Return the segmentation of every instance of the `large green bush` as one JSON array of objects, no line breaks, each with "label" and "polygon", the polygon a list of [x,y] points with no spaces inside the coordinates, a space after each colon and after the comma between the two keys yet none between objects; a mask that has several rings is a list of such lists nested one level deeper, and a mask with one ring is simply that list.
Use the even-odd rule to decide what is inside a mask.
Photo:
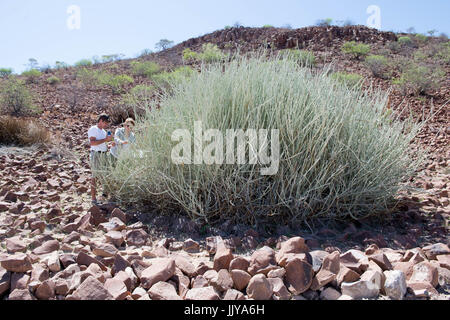
[{"label": "large green bush", "polygon": [[28,90],[23,82],[16,79],[9,79],[0,84],[0,108],[1,114],[12,115],[17,116],[29,114],[34,108],[32,104],[33,97],[29,90]]},{"label": "large green bush", "polygon": [[422,64],[410,63],[405,69],[400,78],[394,80],[393,84],[397,85],[402,93],[405,94],[411,93],[415,95],[426,94],[431,93],[431,91],[439,89],[441,85],[445,78],[445,71],[438,67],[434,66],[429,66]]},{"label": "large green bush", "polygon": [[349,41],[351,42],[345,42],[343,46],[342,47],[342,51],[347,54],[351,55],[356,59],[360,59],[366,57],[369,53],[371,49],[370,46],[362,43],[358,43],[354,41]]},{"label": "large green bush", "polygon": [[30,69],[32,70],[24,71],[21,75],[26,77],[26,82],[29,83],[37,83],[39,79],[39,78],[42,74],[39,70],[35,69]]},{"label": "large green bush", "polygon": [[391,74],[391,69],[389,61],[387,57],[379,55],[371,55],[366,58],[365,62],[368,67],[371,71],[374,76],[382,79],[386,79],[390,78]]},{"label": "large green bush", "polygon": [[[161,214],[178,214],[181,210],[194,219],[213,222],[218,218],[244,222],[300,220],[316,217],[328,217],[332,219],[359,218],[384,213],[394,202],[393,197],[401,187],[401,182],[414,173],[416,162],[410,159],[407,152],[410,143],[418,128],[409,122],[396,122],[383,111],[388,100],[386,94],[375,90],[370,93],[358,90],[350,90],[329,77],[327,71],[318,73],[308,68],[303,68],[288,59],[279,60],[275,57],[268,60],[263,55],[251,58],[238,58],[227,64],[203,65],[201,73],[194,73],[188,80],[180,82],[169,95],[163,95],[160,101],[151,103],[145,117],[137,119],[137,141],[127,153],[122,153],[116,166],[102,173],[101,181],[118,199],[127,203],[152,206]],[[186,129],[193,139],[187,146],[193,146],[195,121],[202,121],[203,130],[214,129],[225,135],[226,130],[269,129],[279,130],[280,154],[279,169],[275,175],[262,176],[263,160],[251,165],[246,151],[246,162],[241,164],[175,164],[170,156],[177,143],[171,139],[176,129]]]},{"label": "large green bush", "polygon": [[149,77],[149,78],[155,74],[159,73],[161,71],[161,67],[156,63],[151,61],[139,62],[141,61],[134,61],[130,63],[132,70],[133,74],[141,76]]},{"label": "large green bush", "polygon": [[336,73],[332,73],[330,77],[338,82],[343,85],[351,89],[355,89],[360,88],[364,80],[362,76],[358,74],[342,72],[334,72]]}]

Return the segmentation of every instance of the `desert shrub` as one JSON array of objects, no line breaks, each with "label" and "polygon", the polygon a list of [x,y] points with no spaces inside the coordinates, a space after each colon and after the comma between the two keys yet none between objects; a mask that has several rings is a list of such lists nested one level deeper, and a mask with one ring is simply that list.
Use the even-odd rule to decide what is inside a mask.
[{"label": "desert shrub", "polygon": [[1,114],[14,115],[25,115],[30,113],[35,109],[32,104],[33,97],[29,90],[28,90],[23,82],[16,79],[8,79],[1,84],[0,89],[0,106]]},{"label": "desert shrub", "polygon": [[398,43],[399,43],[404,46],[411,46],[413,43],[410,37],[406,36],[403,36],[398,38]]},{"label": "desert shrub", "polygon": [[86,68],[82,68],[76,72],[76,78],[80,80],[85,86],[90,87],[100,87],[104,81],[105,76],[105,72],[98,70],[91,70]]},{"label": "desert shrub", "polygon": [[172,87],[182,81],[189,77],[194,73],[193,69],[187,66],[182,66],[184,67],[179,67],[174,70],[175,71],[169,72],[164,72],[156,75],[152,77],[152,79],[158,87],[167,88],[165,89]]},{"label": "desert shrub", "polygon": [[49,143],[50,139],[50,135],[48,130],[42,126],[37,123],[36,121],[19,118],[15,118],[10,116],[0,116],[0,144],[5,145],[11,145],[26,146],[40,144],[45,144]]},{"label": "desert shrub", "polygon": [[404,94],[411,92],[415,95],[425,94],[430,93],[430,91],[439,89],[441,83],[445,78],[445,72],[438,67],[434,66],[425,66],[427,65],[412,63],[414,64],[410,64],[402,74],[400,78],[394,80],[394,84],[400,87],[400,89]]},{"label": "desert shrub", "polygon": [[83,59],[75,63],[75,67],[82,67],[91,66],[93,64],[92,60],[88,59]]},{"label": "desert shrub", "polygon": [[123,95],[120,102],[109,110],[109,114],[114,124],[120,124],[124,122],[127,118],[135,118],[144,114],[146,109],[150,106],[151,101],[153,98],[155,92],[155,88],[151,86],[143,85],[138,85],[131,89],[129,93]]},{"label": "desert shrub", "polygon": [[189,48],[185,48],[187,49],[184,49],[182,55],[183,53],[183,61],[188,62],[194,61],[198,60],[198,53],[197,53],[193,51]]},{"label": "desert shrub", "polygon": [[415,34],[414,38],[416,42],[420,44],[424,44],[428,41],[428,37],[425,35],[417,33],[418,34]]},{"label": "desert shrub", "polygon": [[445,63],[446,64],[450,64],[450,42],[448,41],[441,44],[441,48],[439,50],[436,55],[438,59],[439,59]]},{"label": "desert shrub", "polygon": [[[419,128],[411,122],[398,122],[387,116],[384,110],[387,102],[387,94],[376,90],[370,92],[351,90],[339,85],[324,72],[314,72],[287,59],[267,58],[263,55],[254,57],[236,58],[228,64],[202,65],[202,73],[194,73],[190,78],[179,83],[170,95],[162,95],[160,102],[153,102],[144,118],[138,118],[136,127],[137,141],[128,152],[121,154],[115,167],[102,172],[100,180],[121,202],[149,205],[161,214],[178,214],[181,210],[193,219],[214,223],[217,219],[241,222],[269,221],[277,223],[320,217],[335,219],[360,219],[372,215],[383,215],[395,202],[394,198],[406,178],[414,174],[417,163],[408,156],[409,145]],[[261,169],[269,166],[262,158],[252,163],[244,150],[245,160],[240,164],[220,164],[220,145],[215,149],[207,145],[203,152],[216,155],[217,164],[190,164],[187,157],[192,158],[192,149],[195,121],[201,121],[203,132],[209,129],[218,129],[214,143],[229,130],[265,129],[278,131],[278,138],[268,138],[270,144],[279,140],[280,153],[278,169],[274,175],[262,175]],[[192,143],[186,140],[186,159],[175,165],[171,155],[179,140],[171,139],[179,128],[193,139]],[[270,154],[276,159],[276,150]],[[232,159],[231,148],[227,153]]]},{"label": "desert shrub", "polygon": [[263,28],[274,28],[274,26],[269,24],[265,24],[267,25],[263,25]]},{"label": "desert shrub", "polygon": [[130,64],[133,74],[140,76],[150,77],[155,74],[161,71],[161,67],[156,63],[151,61],[139,62],[141,61],[132,61]]},{"label": "desert shrub", "polygon": [[13,70],[10,68],[0,68],[0,78],[5,78],[12,74]]},{"label": "desert shrub", "polygon": [[394,53],[400,53],[402,50],[403,46],[397,41],[392,41],[387,44],[387,48],[393,52]]},{"label": "desert shrub", "polygon": [[311,51],[292,49],[283,49],[285,50],[281,50],[281,56],[285,57],[298,63],[302,66],[314,66],[316,63],[316,59],[314,53],[310,52]]},{"label": "desert shrub", "polygon": [[52,76],[47,79],[47,83],[51,84],[49,85],[54,85],[58,83],[60,83],[60,79],[59,78],[55,76]]},{"label": "desert shrub", "polygon": [[334,80],[338,82],[351,89],[359,88],[361,85],[363,81],[363,77],[361,75],[352,73],[340,72],[334,72],[336,73],[332,73],[330,77]]},{"label": "desert shrub", "polygon": [[225,56],[219,48],[215,45],[211,43],[204,43],[202,47],[202,52],[198,55],[198,59],[204,62],[209,63],[221,61],[225,58]]},{"label": "desert shrub", "polygon": [[352,55],[354,58],[359,59],[366,57],[369,54],[370,50],[370,45],[367,45],[362,43],[358,43],[354,41],[349,41],[351,42],[345,42],[343,46],[342,45],[342,50],[344,53]]},{"label": "desert shrub", "polygon": [[39,78],[42,74],[39,70],[35,69],[30,69],[32,70],[24,71],[21,75],[26,77],[26,82],[29,83],[37,83],[39,79]]},{"label": "desert shrub", "polygon": [[69,68],[69,65],[67,63],[60,61],[56,61],[55,64],[54,68],[57,69],[65,69]]},{"label": "desert shrub", "polygon": [[377,55],[371,55],[366,58],[365,62],[368,67],[371,71],[374,76],[379,78],[384,79],[390,78],[391,74],[390,65],[388,60],[385,56]]},{"label": "desert shrub", "polygon": [[107,86],[111,89],[113,94],[118,94],[122,93],[125,87],[130,84],[134,82],[133,78],[127,75],[118,75],[116,76],[108,74],[105,74],[102,78],[101,82],[100,83]]}]

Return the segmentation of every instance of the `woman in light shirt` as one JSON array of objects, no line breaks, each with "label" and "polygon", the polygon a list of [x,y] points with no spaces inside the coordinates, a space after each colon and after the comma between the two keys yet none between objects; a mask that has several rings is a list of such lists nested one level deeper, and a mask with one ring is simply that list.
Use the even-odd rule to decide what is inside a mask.
[{"label": "woman in light shirt", "polygon": [[123,128],[117,129],[115,133],[114,142],[114,146],[110,150],[110,152],[116,160],[118,158],[120,153],[129,148],[129,144],[135,143],[135,136],[132,131],[134,127],[135,123],[133,119],[129,118],[123,123]]}]

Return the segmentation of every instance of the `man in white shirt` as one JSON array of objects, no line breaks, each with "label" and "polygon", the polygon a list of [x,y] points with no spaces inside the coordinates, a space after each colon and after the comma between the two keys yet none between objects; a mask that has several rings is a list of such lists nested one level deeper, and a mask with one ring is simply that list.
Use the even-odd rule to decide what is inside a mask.
[{"label": "man in white shirt", "polygon": [[90,164],[92,173],[91,188],[92,204],[96,205],[98,204],[96,196],[96,172],[99,168],[100,162],[100,157],[107,154],[108,150],[107,143],[114,139],[110,132],[107,133],[105,130],[109,125],[110,122],[108,114],[101,114],[98,119],[97,125],[91,127],[88,132],[88,135],[90,143]]}]

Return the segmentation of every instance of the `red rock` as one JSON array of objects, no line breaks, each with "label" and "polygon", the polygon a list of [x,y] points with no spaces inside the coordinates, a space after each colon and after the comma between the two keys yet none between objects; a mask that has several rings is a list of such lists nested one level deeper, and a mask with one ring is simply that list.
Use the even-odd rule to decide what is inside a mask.
[{"label": "red rock", "polygon": [[291,261],[297,259],[299,259],[310,264],[311,264],[312,260],[311,254],[310,256],[309,253],[296,253],[298,254],[292,253],[287,253],[283,255],[283,257],[278,261],[279,266],[284,267]]},{"label": "red rock", "polygon": [[226,247],[222,241],[217,244],[217,248],[216,253],[214,257],[214,270],[218,271],[222,269],[228,269],[230,264],[230,263],[233,259],[234,258],[231,250],[227,248]]},{"label": "red rock", "polygon": [[276,262],[279,263],[279,262],[285,254],[290,253],[305,253],[309,252],[309,248],[306,244],[304,239],[300,237],[294,237],[281,244],[281,247],[279,252],[277,253],[276,258]]},{"label": "red rock", "polygon": [[4,293],[10,289],[11,279],[11,273],[6,270],[2,268],[0,268],[0,296]]},{"label": "red rock", "polygon": [[283,279],[286,273],[285,269],[283,268],[279,268],[270,271],[267,276],[269,278],[279,278]]},{"label": "red rock", "polygon": [[69,284],[67,280],[58,278],[56,279],[55,280],[55,294],[58,295],[62,295],[64,296],[68,294],[69,292]]},{"label": "red rock", "polygon": [[320,270],[313,279],[310,289],[316,291],[325,286],[336,279],[337,275],[327,270]]},{"label": "red rock", "polygon": [[258,274],[254,276],[253,276],[250,280],[246,290],[249,297],[255,300],[269,300],[272,296],[273,293],[273,289],[272,285],[268,280],[264,274]]},{"label": "red rock", "polygon": [[135,274],[136,274],[138,278],[141,278],[144,270],[150,267],[151,264],[148,263],[141,260],[135,259],[134,259],[131,264],[132,269]]},{"label": "red rock", "polygon": [[166,282],[164,282],[160,281],[153,285],[148,292],[149,295],[152,300],[182,300],[180,296],[178,295],[174,286]]},{"label": "red rock", "polygon": [[130,230],[126,233],[126,237],[127,245],[132,246],[130,245],[139,246],[137,247],[146,245],[149,235],[142,229],[133,229],[135,230]]},{"label": "red rock", "polygon": [[436,260],[436,256],[439,255],[448,255],[450,254],[450,250],[448,246],[442,243],[435,243],[437,244],[430,245],[423,248],[422,249],[428,259],[432,260]]},{"label": "red rock", "polygon": [[446,268],[446,269],[450,270],[450,255],[438,255],[436,256],[437,260],[442,268]]},{"label": "red rock", "polygon": [[35,294],[36,297],[41,300],[47,300],[55,297],[55,284],[53,280],[49,279],[45,280],[42,284],[37,287]]},{"label": "red rock", "polygon": [[76,263],[75,258],[76,257],[72,254],[64,254],[60,256],[60,262],[62,263],[63,267],[63,268],[67,268],[69,265],[74,264]]},{"label": "red rock", "polygon": [[322,263],[321,270],[325,270],[337,275],[339,273],[340,269],[340,255],[338,251],[335,251],[325,257]]},{"label": "red rock", "polygon": [[32,252],[37,255],[41,255],[51,253],[51,252],[59,250],[60,246],[58,241],[56,240],[50,240],[45,242],[41,245],[41,246],[33,250]]},{"label": "red rock", "polygon": [[321,292],[320,297],[321,300],[337,300],[341,297],[341,293],[338,292],[338,291],[331,287],[328,287]]},{"label": "red rock", "polygon": [[287,264],[285,268],[286,272],[286,283],[289,290],[291,292],[295,295],[298,295],[308,290],[312,283],[313,278],[314,274],[312,267],[310,264],[299,259],[293,259]]},{"label": "red rock", "polygon": [[123,271],[120,271],[111,279],[115,279],[120,281],[124,283],[127,289],[127,291],[132,291],[133,289],[133,281],[132,281],[130,276],[127,272]]},{"label": "red rock", "polygon": [[231,277],[233,281],[234,285],[234,288],[241,291],[246,288],[251,278],[250,274],[242,270],[238,269],[233,269],[235,270],[231,270]]},{"label": "red rock", "polygon": [[46,223],[43,221],[34,221],[30,223],[29,223],[31,231],[32,230],[40,230],[40,232],[44,232],[46,227]]},{"label": "red rock", "polygon": [[360,279],[360,275],[356,272],[344,266],[342,266],[341,265],[340,270],[336,278],[338,286],[339,286],[344,282],[354,282]]},{"label": "red rock", "polygon": [[290,293],[287,289],[281,278],[268,278],[268,280],[271,284],[273,288],[273,296],[274,300],[288,300],[292,297]]},{"label": "red rock", "polygon": [[114,299],[115,300],[123,300],[127,297],[126,296],[130,294],[130,292],[128,292],[127,288],[124,282],[116,278],[110,278],[112,279],[107,279],[104,284],[105,289],[109,292]]},{"label": "red rock", "polygon": [[199,248],[199,243],[191,239],[188,239],[183,242],[183,250],[189,253],[195,253],[199,252],[200,246]]},{"label": "red rock", "polygon": [[13,290],[8,297],[9,300],[36,300],[36,298],[32,296],[29,290],[27,289],[15,289],[17,290]]},{"label": "red rock", "polygon": [[32,270],[32,266],[30,258],[25,254],[23,253],[15,253],[17,254],[10,255],[6,257],[1,258],[0,263],[1,261],[1,266],[5,269],[9,271],[20,273],[24,273],[30,270]]},{"label": "red rock", "polygon": [[247,271],[249,267],[250,263],[249,262],[246,258],[239,256],[235,257],[230,263],[229,270],[238,270]]},{"label": "red rock", "polygon": [[438,283],[439,285],[438,278],[438,272],[437,268],[430,263],[425,261],[415,265],[413,268],[413,272],[410,279],[408,280],[411,282],[429,282],[433,287],[437,287]]},{"label": "red rock", "polygon": [[392,270],[393,267],[388,259],[385,254],[381,253],[371,255],[368,259],[371,261],[374,261],[383,271],[387,271]]},{"label": "red rock", "polygon": [[152,261],[152,265],[143,271],[140,278],[141,284],[144,288],[148,289],[152,287],[156,283],[162,281],[164,282],[171,278],[174,275],[176,266],[174,259],[162,258],[157,258]]},{"label": "red rock", "polygon": [[213,287],[209,286],[210,287],[194,288],[189,290],[186,295],[185,300],[200,300],[204,301],[207,300],[218,300],[220,299],[218,295],[215,291]]},{"label": "red rock", "polygon": [[105,265],[98,260],[81,251],[78,254],[76,261],[78,265],[83,265],[88,266],[93,263],[97,264],[103,271],[106,271],[107,269]]},{"label": "red rock", "polygon": [[128,261],[123,258],[120,254],[116,254],[115,257],[114,263],[112,269],[112,274],[114,275],[118,273],[120,271],[125,271],[127,267],[130,267],[131,265]]},{"label": "red rock", "polygon": [[411,277],[413,273],[413,271],[414,263],[410,261],[405,261],[407,262],[400,262],[394,263],[393,268],[394,270],[398,270],[403,272],[405,274],[406,280],[409,280]]},{"label": "red rock", "polygon": [[211,269],[210,266],[209,266],[203,262],[200,262],[196,268],[196,273],[197,275],[201,275],[205,273],[207,271]]},{"label": "red rock", "polygon": [[227,269],[221,269],[217,274],[217,276],[212,279],[211,279],[210,283],[217,291],[221,292],[225,292],[233,287],[233,280],[230,275]]},{"label": "red rock", "polygon": [[112,211],[111,216],[111,217],[115,217],[121,220],[124,224],[128,223],[128,217],[121,209],[117,208],[116,208]]},{"label": "red rock", "polygon": [[95,255],[102,257],[113,257],[117,254],[117,250],[115,246],[111,244],[105,243],[98,243],[94,245],[92,251]]},{"label": "red rock", "polygon": [[16,289],[27,289],[30,282],[30,277],[28,274],[22,273],[13,273],[11,277],[11,291],[15,290]]},{"label": "red rock", "polygon": [[11,204],[7,202],[0,201],[0,212],[4,212],[9,210]]},{"label": "red rock", "polygon": [[180,269],[176,268],[174,276],[173,275],[169,281],[174,281],[178,290],[178,294],[183,300],[190,286],[190,279],[188,276],[184,275],[182,271]]},{"label": "red rock", "polygon": [[89,276],[73,293],[71,299],[78,300],[114,300],[114,297],[110,294],[108,290],[104,288],[103,284],[92,276]]},{"label": "red rock", "polygon": [[121,232],[117,231],[109,231],[109,232],[105,234],[106,241],[113,244],[117,247],[119,247],[123,244],[125,240],[123,235]]},{"label": "red rock", "polygon": [[191,287],[194,288],[200,288],[209,286],[208,280],[203,277],[202,275],[198,275],[198,276],[192,279],[191,282]]},{"label": "red rock", "polygon": [[411,288],[414,292],[422,290],[426,290],[430,295],[434,295],[435,296],[439,295],[438,291],[428,282],[421,282],[407,281],[407,287]]},{"label": "red rock", "polygon": [[267,275],[268,272],[277,268],[278,268],[277,263],[275,257],[275,251],[272,249],[266,246],[254,252],[250,258],[248,271],[250,275],[254,275],[260,273]]},{"label": "red rock", "polygon": [[27,250],[27,246],[21,239],[17,237],[14,237],[6,239],[6,248],[9,254],[10,253],[20,252],[24,252]]},{"label": "red rock", "polygon": [[365,271],[366,271],[368,267],[368,263],[359,260],[359,256],[358,258],[353,251],[350,250],[345,253],[340,255],[340,260],[341,266],[343,265],[359,274],[361,274]]},{"label": "red rock", "polygon": [[49,272],[46,265],[40,264],[35,264],[37,265],[33,265],[33,269],[31,273],[31,282],[35,281],[42,282],[49,279]]},{"label": "red rock", "polygon": [[225,294],[223,300],[233,301],[234,300],[245,300],[245,296],[239,291],[233,289],[229,289]]},{"label": "red rock", "polygon": [[88,211],[91,215],[90,223],[95,226],[97,226],[100,224],[108,221],[107,216],[99,207],[95,206],[93,206]]},{"label": "red rock", "polygon": [[182,256],[178,255],[177,255],[175,256],[174,257],[176,266],[185,274],[191,278],[196,276],[196,269],[195,267],[189,260]]}]

